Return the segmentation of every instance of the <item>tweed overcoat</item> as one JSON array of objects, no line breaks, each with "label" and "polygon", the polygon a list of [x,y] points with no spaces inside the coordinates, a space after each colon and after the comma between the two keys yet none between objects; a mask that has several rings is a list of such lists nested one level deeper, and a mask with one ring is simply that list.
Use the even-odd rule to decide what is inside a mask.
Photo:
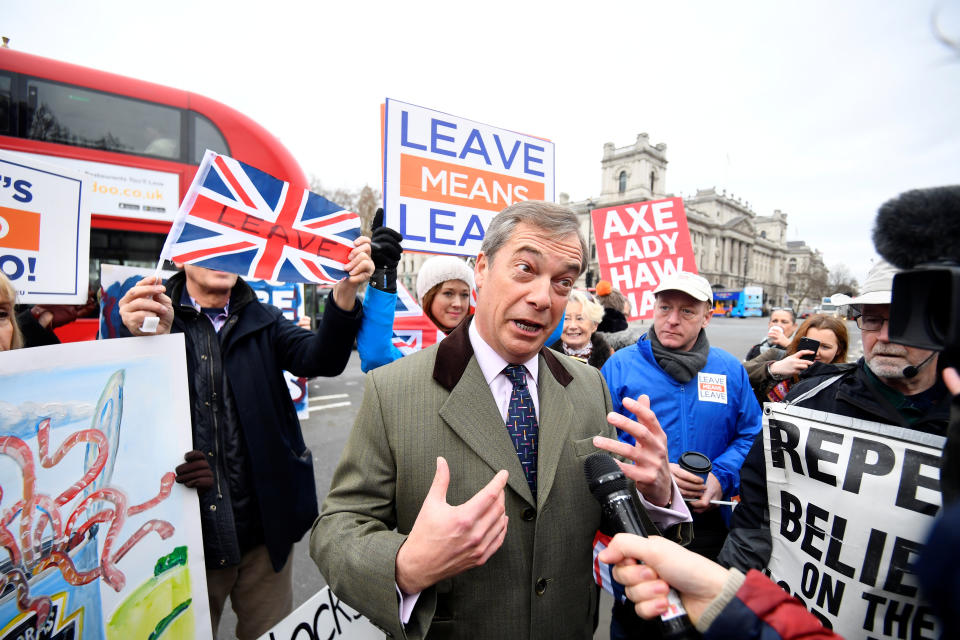
[{"label": "tweed overcoat", "polygon": [[[311,533],[310,552],[334,593],[393,637],[554,639],[559,638],[592,638],[598,594],[592,575],[592,543],[601,519],[600,507],[589,491],[583,474],[583,459],[596,452],[591,439],[598,434],[616,439],[615,429],[605,421],[612,403],[599,370],[548,349],[540,350],[538,368],[539,419],[538,488],[535,503],[499,410],[475,358],[465,321],[439,344],[368,373],[362,405],[332,481],[331,489]],[[432,484],[438,455],[449,463],[450,479],[447,502],[453,506],[466,502],[502,468],[510,472],[504,500],[509,522],[504,544],[485,564],[437,584],[422,592],[406,628],[400,622],[395,579],[395,558]]]}]

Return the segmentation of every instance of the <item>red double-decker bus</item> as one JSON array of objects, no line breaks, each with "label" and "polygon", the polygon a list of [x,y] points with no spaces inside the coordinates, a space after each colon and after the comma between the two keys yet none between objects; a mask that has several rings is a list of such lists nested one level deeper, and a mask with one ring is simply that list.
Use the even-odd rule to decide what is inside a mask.
[{"label": "red double-decker bus", "polygon": [[[206,149],[223,153],[305,188],[307,177],[288,150],[266,129],[232,108],[197,94],[0,47],[0,149],[31,155],[87,173],[85,198],[91,202],[90,281],[97,282],[100,262],[155,267],[167,231]],[[80,320],[56,331],[62,340],[92,339],[96,332],[96,319]]]}]

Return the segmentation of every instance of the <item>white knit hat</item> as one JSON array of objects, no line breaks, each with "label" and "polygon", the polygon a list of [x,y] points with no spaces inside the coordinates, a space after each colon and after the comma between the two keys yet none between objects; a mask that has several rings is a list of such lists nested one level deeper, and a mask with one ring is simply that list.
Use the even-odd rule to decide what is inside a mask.
[{"label": "white knit hat", "polygon": [[433,287],[448,280],[460,280],[466,283],[472,291],[474,287],[473,271],[464,261],[454,256],[438,255],[430,258],[423,263],[417,275],[416,288],[418,301],[422,302],[425,294]]}]

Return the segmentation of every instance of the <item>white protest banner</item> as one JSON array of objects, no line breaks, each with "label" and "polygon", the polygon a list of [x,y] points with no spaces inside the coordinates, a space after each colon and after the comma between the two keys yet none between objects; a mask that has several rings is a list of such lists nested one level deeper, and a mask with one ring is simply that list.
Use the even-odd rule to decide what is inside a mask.
[{"label": "white protest banner", "polygon": [[654,302],[653,292],[663,277],[681,271],[697,273],[697,269],[682,198],[676,197],[661,200],[635,203],[593,210],[591,216],[597,247],[597,255],[602,279],[607,280],[627,297],[631,304],[630,320],[652,318]]},{"label": "white protest banner", "polygon": [[359,613],[346,605],[333,594],[328,587],[324,588],[267,632],[261,636],[259,640],[330,640],[336,638],[347,640],[383,640],[384,632],[378,629]]},{"label": "white protest banner", "polygon": [[0,150],[0,270],[10,279],[18,293],[18,303],[82,304],[87,301],[90,221],[90,212],[83,194],[84,177],[79,172]]},{"label": "white protest banner", "polygon": [[938,626],[929,607],[920,600],[913,565],[940,506],[939,471],[944,438],[911,430],[770,402],[764,408],[763,436],[773,553],[768,567],[772,578],[787,591],[801,599],[813,613],[845,638],[939,638]]},{"label": "white protest banner", "polygon": [[554,200],[554,145],[547,140],[514,132],[387,98],[384,119],[384,193],[385,223],[404,235],[403,247],[410,250],[476,257],[489,222],[498,212],[517,201],[528,200]]},{"label": "white protest banner", "polygon": [[211,632],[197,492],[174,482],[174,470],[192,446],[183,334],[66,344],[0,352],[0,511],[7,539],[0,554],[0,581],[15,587],[0,598],[0,638],[72,638],[87,640],[125,640],[129,638],[210,639]]},{"label": "white protest banner", "polygon": [[84,201],[91,214],[171,222],[178,209],[180,174],[77,159],[18,152],[10,152],[32,161],[40,161],[74,170],[84,174]]}]

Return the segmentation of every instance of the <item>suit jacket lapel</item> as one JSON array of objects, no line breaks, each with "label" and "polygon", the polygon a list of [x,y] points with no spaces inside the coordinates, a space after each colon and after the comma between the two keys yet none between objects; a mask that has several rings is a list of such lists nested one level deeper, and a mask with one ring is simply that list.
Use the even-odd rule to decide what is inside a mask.
[{"label": "suit jacket lapel", "polygon": [[495,471],[505,469],[509,472],[508,485],[518,494],[533,505],[533,499],[517,454],[492,395],[475,358],[470,358],[461,378],[441,407],[439,415],[459,436],[467,446],[471,449]]},{"label": "suit jacket lapel", "polygon": [[572,417],[576,415],[573,405],[564,392],[564,386],[553,374],[553,367],[548,368],[543,352],[541,352],[538,380],[539,407],[538,422],[537,499],[539,505],[545,504],[554,481],[560,458],[565,442],[569,439]]},{"label": "suit jacket lapel", "polygon": [[[461,438],[474,451],[495,470],[506,469],[509,473],[508,485],[519,495],[533,505],[533,498],[511,439],[481,370],[474,356],[468,333],[470,318],[463,322],[439,344],[432,377],[442,386],[450,391],[450,395],[441,407],[439,415]],[[550,349],[541,349],[538,367],[539,427],[537,486],[538,503],[543,505],[553,484],[561,453],[570,432],[573,408],[563,391],[573,378]]]}]

